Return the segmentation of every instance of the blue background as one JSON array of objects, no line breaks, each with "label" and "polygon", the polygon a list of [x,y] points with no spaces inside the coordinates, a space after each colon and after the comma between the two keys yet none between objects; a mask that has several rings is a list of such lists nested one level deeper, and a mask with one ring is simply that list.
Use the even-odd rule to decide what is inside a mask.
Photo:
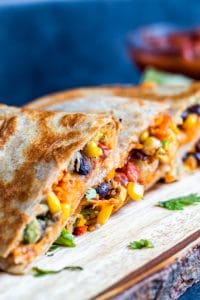
[{"label": "blue background", "polygon": [[185,25],[198,24],[200,17],[200,1],[188,0],[99,0],[38,1],[1,0],[0,5],[0,100],[12,104],[20,104],[47,93],[67,88],[78,86],[108,83],[129,83],[138,81],[138,72],[133,67],[128,59],[125,44],[125,39],[127,32],[142,25],[166,21]]},{"label": "blue background", "polygon": [[[100,84],[123,83],[132,83],[138,81],[139,73],[131,64],[127,55],[125,40],[127,32],[140,26],[157,22],[170,22],[185,26],[196,25],[200,23],[200,0],[195,0],[100,0],[30,1],[14,1],[10,0],[6,1],[0,0],[0,101],[10,104],[20,105],[44,94],[77,86],[88,86]],[[181,300],[191,299],[200,300],[200,285],[196,285],[183,296]]]}]

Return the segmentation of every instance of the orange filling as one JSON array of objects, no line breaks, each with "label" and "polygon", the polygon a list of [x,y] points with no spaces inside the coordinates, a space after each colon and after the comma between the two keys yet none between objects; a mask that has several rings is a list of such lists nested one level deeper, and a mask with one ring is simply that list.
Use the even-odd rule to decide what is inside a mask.
[{"label": "orange filling", "polygon": [[[110,190],[106,197],[96,194],[94,198],[88,200],[84,198],[81,202],[80,207],[80,213],[74,227],[74,233],[78,235],[82,234],[87,230],[91,231],[94,230],[97,224],[101,225],[105,223],[112,213],[116,211],[130,198],[135,201],[142,199],[145,188],[155,181],[156,174],[159,172],[161,167],[166,165],[170,167],[176,155],[179,144],[179,138],[180,132],[177,127],[172,118],[166,114],[162,114],[156,118],[153,125],[148,128],[148,130],[142,133],[138,142],[134,147],[129,156],[123,168],[111,171],[106,180],[110,187]],[[98,192],[98,187],[96,189]]]}]

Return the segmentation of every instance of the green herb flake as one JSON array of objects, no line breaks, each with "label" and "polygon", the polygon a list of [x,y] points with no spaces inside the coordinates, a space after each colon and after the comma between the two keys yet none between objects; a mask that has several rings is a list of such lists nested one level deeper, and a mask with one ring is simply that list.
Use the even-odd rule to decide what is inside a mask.
[{"label": "green herb flake", "polygon": [[129,244],[129,248],[133,250],[145,248],[154,248],[154,246],[151,241],[144,239],[142,239],[138,241],[134,241]]},{"label": "green herb flake", "polygon": [[166,140],[162,140],[161,142],[162,144],[162,146],[165,150],[168,144],[168,141]]},{"label": "green herb flake", "polygon": [[49,257],[54,255],[54,253],[52,253],[60,247],[58,245],[52,244],[48,251],[47,251],[45,255]]},{"label": "green herb flake", "polygon": [[157,206],[159,206],[165,208],[169,210],[183,210],[185,206],[187,206],[195,204],[200,202],[200,195],[194,193],[192,194],[188,194],[190,195],[175,198],[164,201],[162,201],[158,202]]},{"label": "green herb flake", "polygon": [[147,82],[151,81],[156,83],[160,85],[187,85],[191,83],[192,81],[190,78],[182,75],[159,71],[155,69],[151,68],[148,68],[144,71],[141,82]]},{"label": "green herb flake", "polygon": [[32,220],[27,226],[24,231],[23,240],[25,244],[30,244],[34,243],[39,240],[39,239],[41,235],[41,228],[40,224],[37,219]]},{"label": "green herb flake", "polygon": [[53,275],[61,272],[65,270],[74,271],[79,271],[83,270],[83,268],[79,266],[67,266],[63,268],[58,270],[47,270],[41,269],[37,267],[33,267],[32,270],[35,277],[39,277],[47,275]]},{"label": "green herb flake", "polygon": [[77,246],[76,245],[75,242],[75,238],[73,234],[70,233],[67,229],[63,229],[60,235],[51,247],[50,249],[52,250],[52,251],[56,249],[56,246],[73,247]]},{"label": "green herb flake", "polygon": [[90,188],[86,191],[85,198],[88,200],[96,198],[97,194],[96,190],[92,188]]},{"label": "green herb flake", "polygon": [[54,251],[59,248],[59,246],[55,244],[52,244],[49,250],[47,251],[50,252]]}]

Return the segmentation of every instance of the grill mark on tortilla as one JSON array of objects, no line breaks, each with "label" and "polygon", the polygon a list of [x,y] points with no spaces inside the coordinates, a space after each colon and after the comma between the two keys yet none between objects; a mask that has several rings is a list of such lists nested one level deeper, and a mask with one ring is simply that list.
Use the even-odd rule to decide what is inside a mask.
[{"label": "grill mark on tortilla", "polygon": [[76,118],[75,115],[65,116],[62,118],[61,123],[63,126],[68,127],[69,127],[69,128],[79,124],[85,119],[84,114],[79,114],[78,118],[77,116]]},{"label": "grill mark on tortilla", "polygon": [[[104,96],[113,96],[141,98],[142,97],[153,97],[153,99],[157,101],[164,102],[167,100],[175,100],[179,101],[181,97],[181,99],[187,99],[191,97],[191,96],[196,97],[200,96],[200,81],[198,81],[190,84],[187,88],[187,90],[181,91],[179,93],[171,95],[160,95],[156,94],[153,87],[137,86],[109,86],[82,88],[72,90],[68,91],[64,91],[48,95],[44,97],[38,99],[26,105],[27,108],[36,109],[44,109],[55,104],[61,103],[64,101],[75,99],[88,96],[100,94]],[[141,107],[142,105],[142,99],[141,101]]]},{"label": "grill mark on tortilla", "polygon": [[[76,114],[72,117],[65,113],[43,112],[37,112],[14,108],[5,106],[5,113],[3,109],[1,113],[3,120],[5,115],[9,115],[9,119],[15,120],[22,119],[22,122],[17,122],[15,131],[10,135],[13,139],[20,138],[16,134],[17,130],[21,130],[21,134],[23,134],[23,126],[29,126],[30,131],[24,130],[24,132],[30,132],[30,136],[27,136],[29,144],[25,146],[22,143],[23,158],[17,165],[13,165],[13,174],[12,179],[5,181],[6,175],[1,177],[0,184],[0,238],[1,242],[0,253],[2,257],[7,257],[18,244],[20,240],[26,224],[30,221],[33,208],[38,202],[43,192],[53,183],[52,176],[56,180],[59,173],[66,167],[68,162],[75,151],[79,151],[92,137],[96,131],[110,122],[116,123],[114,119],[106,115],[101,116],[95,115]],[[72,124],[71,118],[76,126],[69,127],[64,126],[61,121],[64,116],[69,117],[70,122],[67,122],[68,126]],[[4,153],[4,148],[9,143],[6,139],[5,144],[2,148],[2,153]],[[16,143],[10,139],[10,147]],[[7,171],[5,166],[3,167],[5,175]],[[16,161],[18,157],[18,152],[16,152]],[[77,124],[75,121],[77,117]]]},{"label": "grill mark on tortilla", "polygon": [[17,126],[17,118],[15,116],[11,117],[12,118],[1,120],[3,121],[0,128],[0,148],[2,148],[5,143],[6,145],[6,143],[11,136],[15,133]]}]

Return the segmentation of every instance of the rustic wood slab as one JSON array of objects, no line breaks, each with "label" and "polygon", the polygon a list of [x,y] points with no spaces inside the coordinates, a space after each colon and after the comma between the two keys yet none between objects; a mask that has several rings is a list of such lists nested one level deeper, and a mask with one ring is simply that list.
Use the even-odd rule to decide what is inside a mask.
[{"label": "rustic wood slab", "polygon": [[[200,192],[200,171],[192,175],[185,177],[182,181],[168,185],[162,185],[149,192],[143,201],[129,203],[110,219],[108,223],[97,231],[78,238],[76,248],[60,249],[51,257],[44,257],[34,264],[44,269],[58,269],[68,265],[81,265],[85,270],[78,272],[64,271],[56,275],[35,278],[31,275],[21,276],[13,276],[1,273],[0,278],[0,299],[18,299],[22,300],[32,299],[36,300],[47,299],[73,299],[78,300],[95,298],[99,300],[106,299],[162,299],[176,299],[188,287],[194,282],[200,279],[200,204],[189,207],[182,211],[170,211],[154,206],[158,201],[195,192]],[[137,240],[142,238],[150,239],[156,248],[132,251],[126,246],[133,240]]]}]

